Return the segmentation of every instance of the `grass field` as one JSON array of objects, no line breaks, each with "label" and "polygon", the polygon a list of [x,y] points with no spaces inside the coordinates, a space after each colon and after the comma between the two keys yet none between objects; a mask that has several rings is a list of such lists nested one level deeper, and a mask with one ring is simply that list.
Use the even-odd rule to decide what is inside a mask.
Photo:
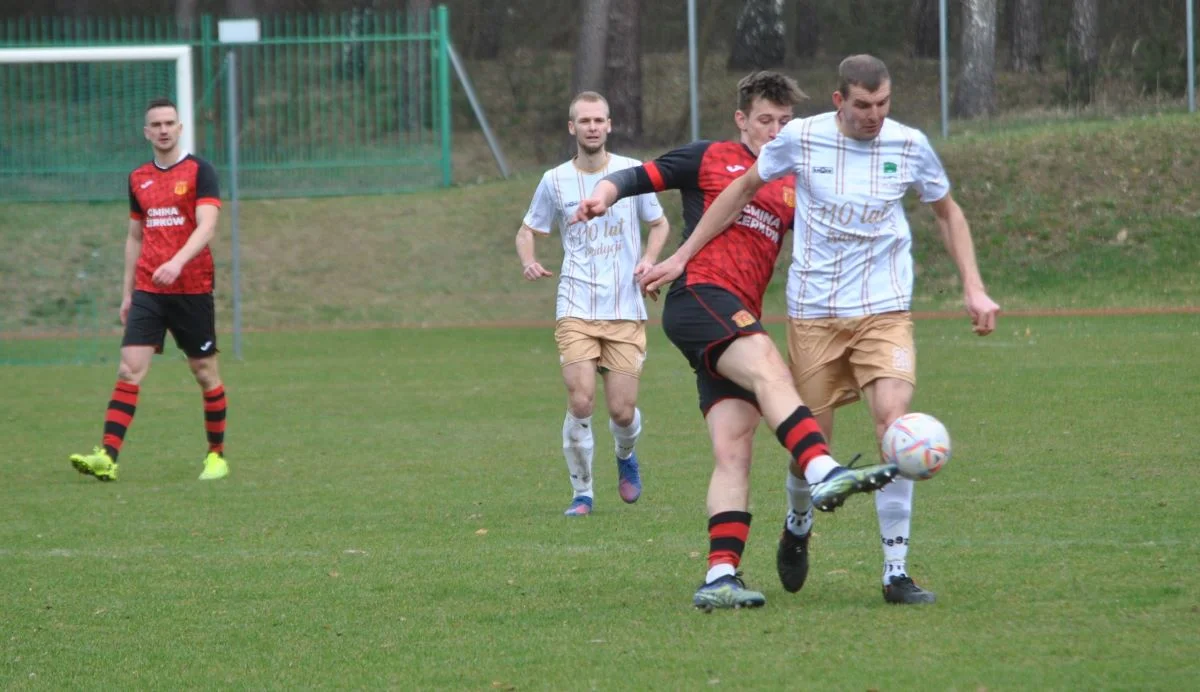
[{"label": "grass field", "polygon": [[[917,327],[921,379],[916,408],[942,417],[955,439],[955,457],[940,476],[918,487],[911,570],[940,600],[925,608],[886,607],[879,594],[880,554],[873,509],[865,497],[817,521],[812,577],[799,595],[785,594],[774,577],[774,541],[784,505],[782,451],[764,430],[756,440],[754,526],[742,568],[769,601],[763,610],[699,614],[689,600],[705,569],[704,494],[711,461],[687,366],[654,327],[643,386],[645,495],[635,506],[618,502],[607,426],[597,426],[597,512],[583,521],[559,516],[570,495],[559,447],[563,402],[551,332],[544,329],[451,329],[253,334],[245,362],[224,364],[230,399],[230,479],[198,483],[203,437],[199,395],[177,354],[159,358],[145,385],[116,484],[101,484],[71,471],[65,456],[96,443],[113,367],[0,368],[6,406],[0,416],[9,462],[0,495],[0,563],[7,593],[0,611],[0,689],[250,688],[541,689],[1186,689],[1200,677],[1195,651],[1200,599],[1195,417],[1200,394],[1200,316],[1166,316],[1008,320],[987,340],[970,336],[965,320],[922,320]],[[840,420],[834,453],[844,458],[873,446],[861,407],[851,407]]]}]

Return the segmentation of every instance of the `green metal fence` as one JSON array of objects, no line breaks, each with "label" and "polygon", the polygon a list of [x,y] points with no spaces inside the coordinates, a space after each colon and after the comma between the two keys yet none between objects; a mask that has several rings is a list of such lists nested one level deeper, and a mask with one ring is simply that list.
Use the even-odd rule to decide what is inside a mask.
[{"label": "green metal fence", "polygon": [[[215,18],[204,16],[190,26],[179,26],[173,17],[89,19],[51,18],[0,21],[0,48],[185,44],[192,47],[195,122],[183,124],[194,131],[197,151],[227,176],[226,52],[237,51],[238,79],[239,184],[244,197],[267,197],[367,194],[450,184],[451,178],[450,78],[447,48],[449,13],[443,5],[426,14],[353,12],[331,15],[277,16],[261,18],[262,39],[259,43],[231,46],[218,43]],[[100,63],[0,64],[0,201],[71,200],[116,200],[126,196],[124,175],[150,153],[139,127],[143,106],[153,96],[174,95],[176,76],[171,62],[115,62]]]}]

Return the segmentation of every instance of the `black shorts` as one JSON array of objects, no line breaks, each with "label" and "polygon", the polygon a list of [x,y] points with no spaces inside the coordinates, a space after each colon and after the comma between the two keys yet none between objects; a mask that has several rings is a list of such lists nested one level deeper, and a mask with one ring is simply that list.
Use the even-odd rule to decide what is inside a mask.
[{"label": "black shorts", "polygon": [[696,374],[700,408],[704,416],[720,400],[730,398],[742,399],[758,407],[753,393],[718,374],[716,370],[716,363],[725,350],[740,336],[767,332],[760,321],[734,294],[716,285],[702,284],[687,286],[676,283],[666,296],[662,317],[664,330],[671,341],[685,356]]},{"label": "black shorts", "polygon": [[141,291],[134,291],[121,346],[154,346],[158,353],[162,352],[166,330],[171,332],[178,347],[190,358],[203,358],[217,354],[216,342],[214,298],[212,294],[160,294]]}]

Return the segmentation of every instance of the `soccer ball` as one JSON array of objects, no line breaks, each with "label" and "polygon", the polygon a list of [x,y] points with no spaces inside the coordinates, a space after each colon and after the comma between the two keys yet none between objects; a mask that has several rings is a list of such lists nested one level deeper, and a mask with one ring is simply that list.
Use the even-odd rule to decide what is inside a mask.
[{"label": "soccer ball", "polygon": [[897,465],[901,476],[914,480],[925,480],[936,474],[951,457],[951,442],[946,427],[933,416],[922,413],[908,413],[896,419],[885,432],[882,442],[882,451],[885,462]]}]

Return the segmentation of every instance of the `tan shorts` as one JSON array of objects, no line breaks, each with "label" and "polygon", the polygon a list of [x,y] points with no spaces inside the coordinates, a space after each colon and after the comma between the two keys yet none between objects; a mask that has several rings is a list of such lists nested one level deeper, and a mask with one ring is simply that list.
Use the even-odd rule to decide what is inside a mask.
[{"label": "tan shorts", "polygon": [[584,320],[576,318],[563,318],[556,323],[555,336],[562,366],[589,360],[596,360],[599,368],[639,377],[646,355],[646,339],[644,322],[628,320]]},{"label": "tan shorts", "polygon": [[911,314],[906,311],[851,318],[789,319],[787,336],[790,366],[799,394],[807,406],[816,413],[857,401],[864,386],[877,379],[886,377],[907,381],[915,386],[915,352]]}]

